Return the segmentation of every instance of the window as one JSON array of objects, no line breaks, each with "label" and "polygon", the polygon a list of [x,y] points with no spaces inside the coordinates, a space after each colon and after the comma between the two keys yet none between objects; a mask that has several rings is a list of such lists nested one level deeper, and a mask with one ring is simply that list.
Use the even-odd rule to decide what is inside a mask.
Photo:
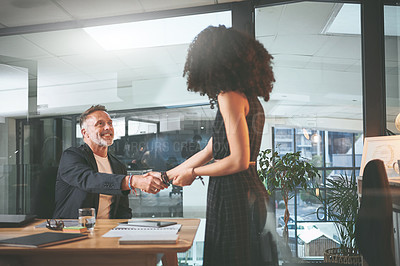
[{"label": "window", "polygon": [[[318,168],[321,175],[320,185],[324,187],[326,177],[346,173],[350,176],[358,173],[358,163],[361,156],[363,123],[362,106],[362,89],[360,17],[360,4],[301,1],[301,2],[267,5],[255,9],[255,36],[274,57],[274,71],[276,80],[270,101],[263,104],[266,115],[266,129],[261,149],[273,148],[280,154],[298,151]],[[291,250],[296,257],[323,257],[323,250],[311,250],[304,247],[305,236],[318,235],[305,224],[313,224],[321,230],[327,221],[320,210],[321,215],[317,217],[315,213],[321,205],[308,192],[298,189],[294,198],[289,201],[289,211],[295,223],[289,233]],[[279,191],[274,196],[275,201],[277,225],[284,212],[284,206]],[[334,227],[331,223],[325,231],[331,247],[338,245]],[[297,224],[303,225],[305,229],[298,229]]]},{"label": "window", "polygon": [[[281,148],[280,144],[282,139],[291,146],[296,147],[292,152],[301,151],[302,156],[318,168],[322,179],[319,185],[321,189],[319,193],[325,195],[325,191],[330,189],[326,185],[326,178],[334,178],[338,175],[346,175],[350,178],[355,178],[359,171],[359,161],[362,155],[360,149],[354,149],[363,138],[362,133],[356,133],[321,130],[315,130],[314,132],[321,135],[319,143],[313,143],[310,138],[308,141],[306,132],[312,133],[313,130],[307,129],[302,129],[277,127],[273,128],[274,136],[273,142],[277,151]],[[294,198],[289,201],[289,208],[290,216],[288,224],[289,236],[289,245],[293,253],[297,253],[299,257],[323,257],[323,250],[318,250],[314,248],[322,235],[324,236],[324,243],[329,247],[336,247],[339,242],[339,235],[334,225],[325,214],[326,213],[325,206],[311,193],[302,189],[296,189]],[[283,220],[285,207],[282,201],[279,190],[277,190],[274,195],[276,210],[276,216],[277,232],[282,238],[284,222]],[[293,134],[286,134],[291,131]]]}]

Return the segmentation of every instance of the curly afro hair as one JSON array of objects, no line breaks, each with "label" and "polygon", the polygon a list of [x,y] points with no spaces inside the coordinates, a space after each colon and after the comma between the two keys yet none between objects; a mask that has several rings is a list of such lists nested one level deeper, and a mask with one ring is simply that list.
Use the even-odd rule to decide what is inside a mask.
[{"label": "curly afro hair", "polygon": [[206,95],[209,97],[212,109],[220,92],[235,91],[243,93],[248,97],[254,97],[258,96],[263,97],[265,101],[269,101],[269,95],[272,90],[275,80],[272,68],[272,57],[259,41],[256,40],[251,36],[237,30],[220,25],[219,27],[210,26],[200,32],[189,46],[188,53],[183,73],[183,76],[187,76],[187,83],[188,91],[200,92],[201,95]]}]

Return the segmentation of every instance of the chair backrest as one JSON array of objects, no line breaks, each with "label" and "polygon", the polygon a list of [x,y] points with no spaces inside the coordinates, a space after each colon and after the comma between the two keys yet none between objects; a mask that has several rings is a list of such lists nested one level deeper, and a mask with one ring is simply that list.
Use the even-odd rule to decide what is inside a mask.
[{"label": "chair backrest", "polygon": [[366,164],[364,170],[362,180],[362,195],[356,223],[356,243],[365,260],[369,266],[395,266],[393,243],[393,225],[392,202],[388,180],[384,164],[381,160],[372,160]]}]

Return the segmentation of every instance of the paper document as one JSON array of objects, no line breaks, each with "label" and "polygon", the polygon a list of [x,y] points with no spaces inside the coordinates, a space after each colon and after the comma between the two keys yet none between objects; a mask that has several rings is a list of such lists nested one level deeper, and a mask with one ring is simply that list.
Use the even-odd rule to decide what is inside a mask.
[{"label": "paper document", "polygon": [[103,235],[103,237],[122,237],[126,235],[137,234],[145,235],[150,234],[169,234],[176,235],[179,231],[182,225],[181,224],[177,224],[163,227],[152,227],[134,226],[126,224],[119,224],[118,226],[110,230],[110,231]]},{"label": "paper document", "polygon": [[154,233],[154,230],[152,233],[142,234],[143,233],[133,234],[129,234],[125,235],[119,239],[119,244],[176,244],[178,241],[178,234],[176,234],[169,232],[162,232],[160,235],[160,232]]}]

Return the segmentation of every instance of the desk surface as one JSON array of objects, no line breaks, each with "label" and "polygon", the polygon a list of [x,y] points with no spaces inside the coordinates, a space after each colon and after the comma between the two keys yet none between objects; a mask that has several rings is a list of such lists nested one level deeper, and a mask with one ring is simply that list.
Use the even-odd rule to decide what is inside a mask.
[{"label": "desk surface", "polygon": [[[68,243],[40,248],[3,247],[0,247],[0,255],[17,255],[36,256],[36,259],[40,259],[40,256],[45,256],[49,258],[53,255],[59,257],[69,256],[67,259],[74,257],[93,255],[102,262],[106,259],[112,259],[114,264],[119,260],[116,258],[122,258],[128,256],[129,260],[135,258],[138,265],[154,265],[155,257],[157,253],[161,253],[173,255],[179,252],[185,252],[192,246],[200,221],[199,219],[156,219],[160,220],[177,221],[175,222],[182,224],[177,244],[129,245],[118,245],[118,238],[106,238],[101,236],[116,226],[118,223],[127,220],[109,219],[98,219],[93,233],[89,234],[89,239],[86,239]],[[22,228],[0,228],[0,239],[15,237],[44,232],[50,231],[45,228],[35,228],[35,226],[44,220],[37,221]],[[152,263],[140,264],[139,260],[146,255],[150,256]],[[38,265],[43,265],[44,263],[38,261]],[[54,261],[48,263],[54,263]],[[74,263],[72,260],[70,263]]]}]

